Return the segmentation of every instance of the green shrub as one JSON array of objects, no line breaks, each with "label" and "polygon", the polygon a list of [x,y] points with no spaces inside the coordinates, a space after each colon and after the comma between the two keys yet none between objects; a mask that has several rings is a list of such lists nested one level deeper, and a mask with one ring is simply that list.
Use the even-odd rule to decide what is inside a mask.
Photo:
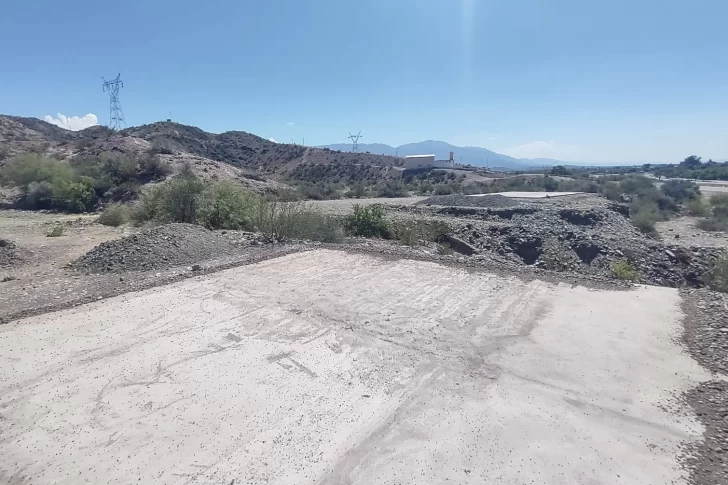
[{"label": "green shrub", "polygon": [[345,218],[344,224],[348,231],[355,236],[372,237],[381,237],[386,238],[390,236],[388,223],[385,217],[385,211],[382,205],[376,204],[365,206],[357,205],[354,206],[354,212]]},{"label": "green shrub", "polygon": [[197,222],[197,214],[200,204],[201,195],[205,187],[203,181],[191,173],[184,173],[168,182],[162,185],[164,191],[163,195],[164,203],[159,209],[159,213],[163,222],[191,223],[193,224]]},{"label": "green shrub", "polygon": [[676,201],[672,197],[660,194],[658,194],[655,199],[653,199],[656,203],[663,219],[667,219],[673,214],[679,212],[680,207]]},{"label": "green shrub", "polygon": [[647,189],[654,189],[654,184],[653,180],[644,176],[635,175],[631,175],[624,178],[619,184],[620,191],[623,193],[633,195],[638,193]]},{"label": "green shrub", "polygon": [[130,209],[130,217],[136,225],[142,225],[148,222],[161,221],[166,194],[166,188],[163,184],[145,187],[142,191],[139,201]]},{"label": "green shrub", "polygon": [[25,194],[27,193],[30,185],[34,182],[38,183],[45,182],[52,183],[56,181],[70,181],[76,176],[70,166],[55,159],[36,154],[23,154],[12,159],[0,168],[0,180],[3,184],[16,186]]},{"label": "green shrub", "polygon": [[628,281],[637,282],[641,280],[641,274],[628,260],[624,259],[616,261],[611,264],[611,269],[614,276],[619,279]]},{"label": "green shrub", "polygon": [[452,186],[449,184],[436,184],[434,187],[434,195],[448,195],[453,194],[454,191]]},{"label": "green shrub", "polygon": [[702,219],[697,222],[696,226],[701,229],[705,231],[716,232],[724,231],[728,231],[728,218],[723,218],[711,217],[707,219]]},{"label": "green shrub", "polygon": [[272,240],[303,239],[327,242],[334,242],[340,240],[343,234],[343,227],[339,219],[321,214],[302,202],[283,202],[265,199],[232,182],[207,182],[199,179],[189,172],[165,183],[150,187],[144,190],[138,202],[131,211],[131,217],[138,226],[147,222],[183,222],[199,224],[211,229],[252,230],[259,230]]},{"label": "green shrub", "polygon": [[258,197],[241,186],[231,182],[213,182],[207,184],[201,194],[197,218],[199,224],[211,229],[253,230],[254,226],[253,220]]},{"label": "green shrub", "polygon": [[601,191],[602,195],[608,199],[614,201],[619,201],[621,193],[620,190],[620,186],[618,182],[610,181],[606,182]]},{"label": "green shrub", "polygon": [[201,202],[202,194],[205,189],[205,183],[200,179],[190,172],[183,172],[181,175],[167,182],[146,188],[142,193],[139,201],[132,210],[131,217],[138,226],[146,222],[153,222],[164,223],[168,222],[189,223],[198,223],[198,212]]},{"label": "green shrub", "polygon": [[663,183],[660,190],[667,196],[671,197],[673,199],[678,203],[682,203],[687,200],[692,200],[700,198],[700,190],[698,185],[693,182],[685,180],[670,180]]},{"label": "green shrub", "polygon": [[307,240],[331,243],[340,242],[343,238],[344,229],[340,219],[329,215],[325,215],[314,210],[305,208],[297,211],[288,211],[279,224],[281,234],[287,239],[303,239]]},{"label": "green shrub", "polygon": [[688,200],[685,204],[685,209],[689,215],[703,217],[709,215],[709,206],[702,197],[699,197],[691,200]]},{"label": "green shrub", "polygon": [[549,176],[545,175],[543,178],[543,182],[544,190],[548,192],[550,192],[557,191],[559,187],[558,181],[553,178]]},{"label": "green shrub", "polygon": [[126,223],[129,219],[129,210],[127,206],[121,204],[113,203],[106,206],[105,208],[96,221],[103,225],[117,227]]},{"label": "green shrub", "polygon": [[142,190],[142,186],[136,181],[128,181],[118,185],[111,186],[103,195],[105,199],[115,202],[126,201],[137,199]]},{"label": "green shrub", "polygon": [[2,183],[19,187],[24,195],[18,205],[27,209],[55,209],[70,212],[91,211],[100,197],[113,201],[134,199],[138,193],[140,184],[166,177],[169,172],[169,166],[161,161],[158,157],[146,156],[139,158],[128,158],[120,153],[103,154],[99,157],[80,156],[72,160],[67,164],[55,159],[35,154],[26,154],[15,158],[0,169],[0,179]]},{"label": "green shrub", "polygon": [[561,165],[553,166],[550,172],[551,175],[560,176],[567,176],[571,175],[571,173],[566,167]]},{"label": "green shrub", "polygon": [[728,231],[728,196],[724,195],[712,196],[709,202],[712,207],[710,211],[710,218],[698,221],[697,225],[700,229],[708,231]]},{"label": "green shrub", "polygon": [[409,196],[404,185],[401,180],[389,180],[382,186],[380,186],[378,191],[379,197],[393,198],[400,197],[404,197]]},{"label": "green shrub", "polygon": [[655,223],[663,219],[658,206],[654,201],[648,200],[639,200],[630,205],[630,219],[633,225],[638,228],[641,232],[652,235],[656,235]]},{"label": "green shrub", "polygon": [[300,191],[295,188],[284,188],[286,189],[281,189],[276,192],[277,197],[279,201],[284,202],[288,202],[299,201],[303,199],[303,196]]},{"label": "green shrub", "polygon": [[728,195],[722,194],[717,194],[719,195],[714,195],[710,197],[709,202],[712,207],[728,207]]},{"label": "green shrub", "polygon": [[254,219],[255,227],[270,239],[275,240],[304,239],[325,242],[338,242],[343,236],[343,227],[340,221],[335,217],[322,214],[314,210],[304,202],[297,202],[283,203],[273,200],[267,200],[260,198],[256,203]]},{"label": "green shrub", "polygon": [[46,235],[48,237],[59,237],[63,235],[64,231],[64,227],[60,224],[56,224]]},{"label": "green shrub", "polygon": [[361,198],[367,196],[367,190],[365,185],[360,183],[352,185],[348,194],[349,197],[357,198]]},{"label": "green shrub", "polygon": [[392,223],[390,229],[391,237],[397,240],[401,243],[410,246],[425,245],[431,242],[439,241],[445,234],[449,233],[450,229],[448,225],[440,221],[420,220],[409,219],[407,220],[399,221]]},{"label": "green shrub", "polygon": [[46,181],[36,182],[35,181],[30,183],[26,191],[26,195],[21,202],[21,207],[31,209],[51,209],[53,206],[53,188],[50,182]]},{"label": "green shrub", "polygon": [[70,212],[83,212],[92,210],[97,200],[92,181],[88,179],[84,178],[80,180],[74,181],[55,180],[52,185],[53,199],[53,205],[58,208]]},{"label": "green shrub", "polygon": [[432,183],[428,182],[423,182],[418,186],[417,193],[420,195],[426,195],[432,193],[434,190],[434,186]]},{"label": "green shrub", "polygon": [[135,176],[136,179],[142,182],[157,181],[162,180],[173,171],[172,170],[169,164],[161,160],[160,156],[151,155],[147,155],[140,158],[137,163],[137,170]]},{"label": "green shrub", "polygon": [[724,251],[716,260],[712,269],[708,273],[707,278],[708,286],[715,291],[728,292],[728,251]]}]

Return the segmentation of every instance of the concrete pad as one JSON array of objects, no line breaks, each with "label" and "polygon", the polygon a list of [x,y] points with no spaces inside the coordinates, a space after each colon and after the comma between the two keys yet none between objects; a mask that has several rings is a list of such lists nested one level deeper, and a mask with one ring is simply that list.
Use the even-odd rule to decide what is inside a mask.
[{"label": "concrete pad", "polygon": [[508,191],[504,192],[481,194],[471,194],[470,197],[481,197],[491,195],[501,195],[510,198],[527,198],[532,199],[541,198],[560,197],[581,194],[584,192],[530,192]]},{"label": "concrete pad", "polygon": [[0,326],[0,483],[67,484],[87,483],[156,484],[352,484],[439,483],[644,484],[686,483],[677,460],[680,443],[698,440],[703,429],[675,397],[709,377],[675,342],[682,328],[679,294],[671,288],[645,287],[623,292],[597,290],[470,272],[425,262],[397,261],[324,250],[296,254]]}]

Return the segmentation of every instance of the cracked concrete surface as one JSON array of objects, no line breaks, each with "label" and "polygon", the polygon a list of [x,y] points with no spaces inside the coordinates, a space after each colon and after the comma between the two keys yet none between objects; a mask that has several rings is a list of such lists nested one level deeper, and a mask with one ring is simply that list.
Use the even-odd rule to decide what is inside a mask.
[{"label": "cracked concrete surface", "polygon": [[257,484],[536,483],[651,484],[686,483],[678,462],[679,444],[700,439],[703,428],[675,397],[711,377],[675,343],[681,329],[680,297],[675,289],[648,287],[619,292],[517,279],[417,262],[321,250],[296,254],[0,326],[0,482],[19,484],[135,483],[164,484]]}]

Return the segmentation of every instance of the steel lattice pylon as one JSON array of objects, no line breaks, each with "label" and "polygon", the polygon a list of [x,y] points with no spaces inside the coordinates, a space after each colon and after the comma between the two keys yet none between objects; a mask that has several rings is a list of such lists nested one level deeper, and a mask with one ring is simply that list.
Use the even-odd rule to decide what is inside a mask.
[{"label": "steel lattice pylon", "polygon": [[362,137],[361,132],[361,131],[356,135],[352,135],[350,131],[349,133],[349,137],[348,138],[352,140],[352,152],[358,152],[358,140]]},{"label": "steel lattice pylon", "polygon": [[109,128],[116,131],[126,124],[125,121],[119,98],[119,89],[124,86],[119,73],[115,79],[107,81],[102,77],[104,81],[103,86],[104,92],[109,92],[110,102],[110,107]]}]

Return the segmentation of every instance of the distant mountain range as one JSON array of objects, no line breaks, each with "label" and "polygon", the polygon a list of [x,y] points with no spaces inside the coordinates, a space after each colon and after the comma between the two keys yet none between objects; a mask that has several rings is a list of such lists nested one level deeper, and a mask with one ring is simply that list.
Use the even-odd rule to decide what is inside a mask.
[{"label": "distant mountain range", "polygon": [[[359,144],[359,151],[375,154],[407,156],[407,155],[434,154],[437,159],[448,159],[450,151],[454,152],[455,160],[466,164],[497,169],[522,170],[532,167],[541,167],[545,165],[574,164],[574,163],[544,158],[534,159],[520,159],[497,153],[481,147],[465,147],[455,146],[445,142],[429,140],[424,142],[406,144],[396,147],[378,143],[370,144]],[[327,148],[347,152],[351,151],[351,144],[334,144],[325,146]]]}]

